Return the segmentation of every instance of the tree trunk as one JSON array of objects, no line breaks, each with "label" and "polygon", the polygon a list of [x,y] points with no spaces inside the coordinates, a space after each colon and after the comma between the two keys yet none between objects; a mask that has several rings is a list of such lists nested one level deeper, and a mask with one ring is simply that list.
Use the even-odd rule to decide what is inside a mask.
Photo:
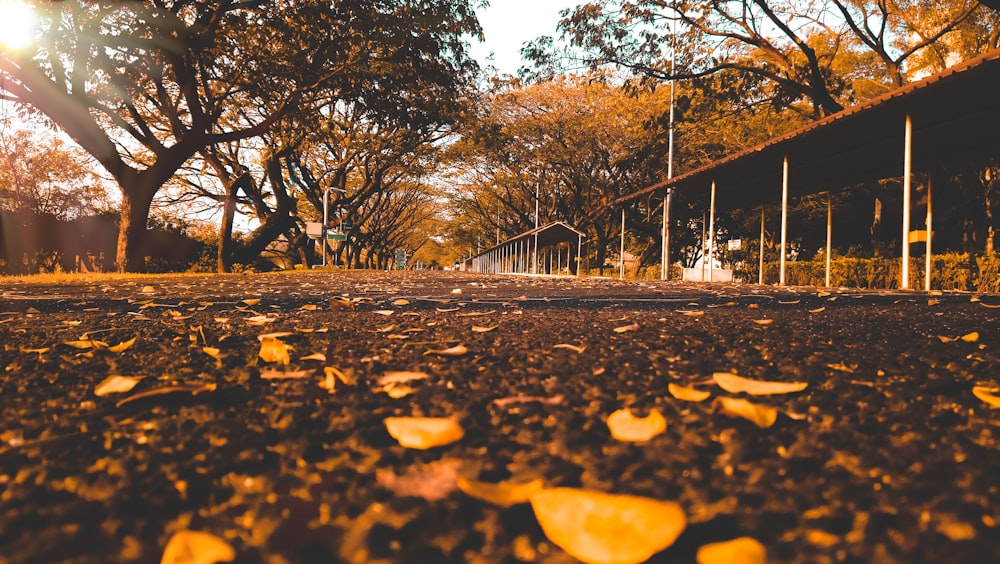
[{"label": "tree trunk", "polygon": [[225,198],[222,222],[220,226],[217,254],[217,270],[221,273],[229,272],[232,266],[233,246],[232,233],[236,209],[238,184],[235,182],[226,187],[226,194]]},{"label": "tree trunk", "polygon": [[155,190],[137,190],[131,191],[123,189],[116,257],[116,267],[118,272],[142,272],[146,271],[145,257],[142,244],[146,234],[147,222]]}]

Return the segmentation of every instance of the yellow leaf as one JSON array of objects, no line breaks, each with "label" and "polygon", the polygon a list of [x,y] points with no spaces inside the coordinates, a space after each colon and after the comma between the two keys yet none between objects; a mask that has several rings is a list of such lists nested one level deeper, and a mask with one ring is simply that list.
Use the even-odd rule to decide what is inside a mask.
[{"label": "yellow leaf", "polygon": [[460,490],[471,497],[502,507],[510,507],[514,505],[529,502],[531,496],[544,488],[544,481],[540,479],[533,480],[529,482],[521,483],[500,482],[496,484],[467,479],[459,476],[457,480],[457,485]]},{"label": "yellow leaf", "polygon": [[42,348],[22,348],[19,350],[23,353],[27,353],[44,354],[50,351],[52,349],[49,347],[44,347]]},{"label": "yellow leaf", "polygon": [[629,564],[643,562],[673,544],[686,526],[685,514],[678,504],[630,495],[618,495],[582,489],[566,488],[552,488],[542,490],[532,495],[530,500],[535,516],[547,538],[575,558],[589,564]]},{"label": "yellow leaf", "polygon": [[748,309],[759,309],[759,305],[755,303],[751,303],[748,305]]},{"label": "yellow leaf", "polygon": [[329,301],[331,310],[348,310],[353,309],[354,305],[349,299],[342,298],[336,297],[332,297]]},{"label": "yellow leaf", "polygon": [[464,435],[464,431],[457,421],[451,418],[417,417],[391,417],[383,419],[388,433],[400,443],[403,447],[423,450],[452,443],[461,439]]},{"label": "yellow leaf", "polygon": [[393,315],[395,312],[392,310],[379,310],[372,312],[378,315],[385,316],[387,317]]},{"label": "yellow leaf", "polygon": [[147,285],[147,286],[142,287],[140,291],[143,294],[150,295],[155,293],[156,291],[154,287],[152,286]]},{"label": "yellow leaf", "polygon": [[927,304],[928,306],[932,306],[937,305],[940,303],[940,300],[936,299],[928,299]]},{"label": "yellow leaf", "polygon": [[260,375],[261,379],[268,380],[293,379],[301,379],[310,376],[313,372],[313,370],[284,371],[272,369],[263,369]]},{"label": "yellow leaf", "polygon": [[763,326],[772,324],[774,320],[772,319],[756,319],[752,320],[755,324]]},{"label": "yellow leaf", "polygon": [[761,428],[769,428],[776,422],[777,416],[777,409],[767,406],[755,404],[743,399],[723,397],[717,397],[713,403],[713,407],[720,407],[724,414],[736,417],[740,417],[752,422]]},{"label": "yellow leaf", "polygon": [[712,379],[722,388],[731,393],[746,393],[753,396],[784,394],[802,391],[809,385],[804,382],[790,382],[792,383],[762,381],[747,379],[732,373],[715,372]]},{"label": "yellow leaf", "polygon": [[246,305],[251,307],[256,305],[260,303],[262,301],[259,299],[245,299],[241,301]]},{"label": "yellow leaf", "polygon": [[732,540],[704,545],[698,549],[696,557],[697,564],[767,564],[766,548],[758,541],[750,537],[741,537]]},{"label": "yellow leaf", "polygon": [[102,341],[87,339],[83,339],[83,340],[67,341],[63,344],[65,344],[78,349],[104,349],[109,347],[108,343]]},{"label": "yellow leaf", "polygon": [[393,300],[392,305],[397,306],[405,306],[411,304],[408,300],[400,298],[400,299]]},{"label": "yellow leaf", "polygon": [[820,307],[818,308],[809,310],[809,313],[819,313],[825,311],[826,308],[824,307]]},{"label": "yellow leaf", "polygon": [[430,377],[427,373],[415,371],[387,371],[375,382],[379,386],[385,386],[404,383],[412,381],[428,379]]},{"label": "yellow leaf", "polygon": [[468,353],[468,349],[462,345],[458,345],[444,349],[435,349],[427,350],[423,355],[431,355],[431,354],[443,356],[454,356],[452,357],[462,356]]},{"label": "yellow leaf", "polygon": [[972,391],[975,396],[976,397],[986,403],[993,408],[1000,408],[1000,396],[993,395],[1000,391],[1000,388],[991,388],[983,386],[975,386]]},{"label": "yellow leaf", "polygon": [[824,297],[832,295],[829,292],[821,291],[817,293],[817,297]]},{"label": "yellow leaf", "polygon": [[979,332],[971,332],[959,338],[965,342],[977,342],[979,338]]},{"label": "yellow leaf", "polygon": [[570,350],[579,354],[583,353],[586,347],[582,347],[570,344],[557,344],[552,347],[555,349],[565,349]]},{"label": "yellow leaf", "polygon": [[1000,308],[1000,304],[988,304],[984,302],[979,302],[981,306],[982,306],[989,309],[995,309]]},{"label": "yellow leaf", "polygon": [[278,339],[289,336],[291,336],[295,333],[284,331],[281,332],[275,332],[258,335],[258,341],[264,342],[262,341],[269,339]]},{"label": "yellow leaf", "polygon": [[473,325],[471,329],[474,332],[479,333],[483,333],[490,332],[498,328],[498,326],[492,326],[486,327]]},{"label": "yellow leaf", "polygon": [[95,387],[94,395],[101,397],[111,394],[130,392],[139,382],[140,378],[134,377],[113,375],[106,378]]},{"label": "yellow leaf", "polygon": [[284,343],[277,338],[271,337],[265,337],[261,342],[261,347],[259,353],[259,357],[266,362],[274,362],[285,365],[290,364],[289,346]]},{"label": "yellow leaf", "polygon": [[138,337],[134,337],[117,345],[109,347],[109,351],[116,353],[120,353],[132,346],[136,341]]},{"label": "yellow leaf", "polygon": [[305,304],[300,308],[307,311],[314,311],[318,309],[318,306],[314,304]]},{"label": "yellow leaf", "polygon": [[682,310],[677,312],[685,316],[692,317],[699,317],[704,315],[704,311],[697,310],[693,311],[687,310]]},{"label": "yellow leaf", "polygon": [[235,551],[226,541],[211,534],[197,531],[183,530],[175,533],[167,544],[161,559],[161,564],[214,564],[218,562],[228,562],[234,560],[236,556]]},{"label": "yellow leaf", "polygon": [[640,327],[638,323],[634,323],[629,325],[617,327],[612,330],[616,333],[622,333],[636,330]]},{"label": "yellow leaf", "polygon": [[410,386],[405,384],[391,384],[382,388],[386,395],[393,399],[400,399],[414,393],[416,390]]},{"label": "yellow leaf", "polygon": [[700,402],[708,398],[711,394],[707,391],[697,390],[693,388],[677,385],[678,384],[668,383],[668,390],[671,395],[677,399],[685,401]]},{"label": "yellow leaf", "polygon": [[938,335],[939,340],[943,343],[947,343],[954,342],[958,340],[958,337],[950,337],[942,335]]},{"label": "yellow leaf", "polygon": [[204,353],[216,359],[217,360],[221,360],[221,351],[219,348],[206,346],[201,349]]},{"label": "yellow leaf", "polygon": [[303,361],[310,360],[314,360],[322,362],[326,362],[326,355],[323,353],[316,353],[302,357],[299,359]]},{"label": "yellow leaf", "polygon": [[656,410],[651,410],[645,418],[638,418],[633,415],[630,409],[626,408],[617,410],[608,416],[607,425],[613,438],[625,442],[645,442],[662,433],[666,430],[666,419]]},{"label": "yellow leaf", "polygon": [[354,386],[357,382],[357,377],[352,374],[351,376],[346,375],[346,374],[334,367],[325,367],[324,370],[327,374],[331,374],[333,375],[344,384]]}]

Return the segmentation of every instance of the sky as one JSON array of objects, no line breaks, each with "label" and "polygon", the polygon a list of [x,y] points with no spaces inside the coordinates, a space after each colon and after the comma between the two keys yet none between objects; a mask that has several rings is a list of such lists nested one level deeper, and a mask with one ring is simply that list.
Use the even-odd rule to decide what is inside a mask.
[{"label": "sky", "polygon": [[[581,0],[490,0],[490,8],[476,10],[485,36],[485,42],[479,43],[472,41],[472,54],[482,67],[492,64],[503,74],[516,74],[518,69],[523,65],[519,52],[523,43],[544,35],[556,36],[556,28],[560,19],[559,12],[564,9],[574,7],[585,2]],[[492,51],[494,58],[493,62],[486,59]]]}]

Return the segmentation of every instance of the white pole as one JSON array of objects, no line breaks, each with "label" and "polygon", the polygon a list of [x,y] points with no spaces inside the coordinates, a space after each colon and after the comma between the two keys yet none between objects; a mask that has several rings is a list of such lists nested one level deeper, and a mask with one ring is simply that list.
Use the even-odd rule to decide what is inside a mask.
[{"label": "white pole", "polygon": [[[674,76],[676,47],[673,43],[676,39],[676,18],[672,23],[670,76],[670,96],[668,138],[668,152],[667,175],[668,180],[673,179],[674,145],[675,97],[675,82]],[[669,276],[670,242],[669,224],[672,195],[672,188],[668,186],[665,190],[663,212],[661,267],[661,280],[668,280]]]},{"label": "white pole", "polygon": [[764,285],[764,248],[765,226],[765,214],[763,206],[761,209],[761,229],[760,234],[759,257],[759,276],[758,285]]},{"label": "white pole", "polygon": [[328,212],[329,186],[324,190],[323,201],[323,224],[321,245],[322,247],[322,266],[327,267],[327,249],[328,241],[326,232],[328,224]]},{"label": "white pole", "polygon": [[[672,195],[672,188],[665,188],[663,211],[661,269],[661,280],[669,280],[670,246],[670,231],[669,227],[670,217],[670,211]],[[668,166],[668,179],[671,173],[669,163]],[[671,145],[672,143],[672,129],[671,131]]]},{"label": "white pole", "polygon": [[909,242],[910,220],[912,156],[912,123],[911,118],[908,114],[905,119],[904,144],[903,202],[902,219],[902,251],[901,282],[900,289],[909,289]]},{"label": "white pole", "polygon": [[788,210],[787,206],[788,192],[788,160],[786,156],[783,161],[782,198],[781,206],[782,210],[781,221],[780,263],[779,285],[784,287],[786,279],[786,255],[787,233],[787,214]]},{"label": "white pole", "polygon": [[930,293],[931,287],[932,255],[932,175],[928,175],[927,186],[927,202],[926,225],[926,238],[925,261],[925,291]]},{"label": "white pole", "polygon": [[624,280],[624,264],[625,242],[626,214],[625,208],[623,206],[622,210],[621,231],[620,254],[620,280]]},{"label": "white pole", "polygon": [[831,197],[828,195],[828,207],[827,228],[826,251],[825,285],[828,289],[831,285],[831,263],[832,241],[832,208]]},{"label": "white pole", "polygon": [[582,235],[578,235],[577,259],[576,262],[577,271],[576,275],[581,277],[581,264],[582,242]]},{"label": "white pole", "polygon": [[715,203],[716,197],[716,183],[713,179],[711,186],[709,225],[708,273],[708,278],[709,282],[713,281],[715,231],[714,230]]}]

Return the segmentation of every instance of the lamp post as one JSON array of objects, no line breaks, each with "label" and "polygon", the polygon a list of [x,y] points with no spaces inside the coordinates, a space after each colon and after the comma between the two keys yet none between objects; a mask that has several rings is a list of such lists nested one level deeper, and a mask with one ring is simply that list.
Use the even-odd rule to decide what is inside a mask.
[{"label": "lamp post", "polygon": [[323,267],[327,267],[327,247],[328,245],[327,234],[329,203],[329,191],[337,191],[342,193],[346,193],[345,189],[336,188],[329,186],[324,190],[323,201],[323,240],[322,244],[323,254]]}]

